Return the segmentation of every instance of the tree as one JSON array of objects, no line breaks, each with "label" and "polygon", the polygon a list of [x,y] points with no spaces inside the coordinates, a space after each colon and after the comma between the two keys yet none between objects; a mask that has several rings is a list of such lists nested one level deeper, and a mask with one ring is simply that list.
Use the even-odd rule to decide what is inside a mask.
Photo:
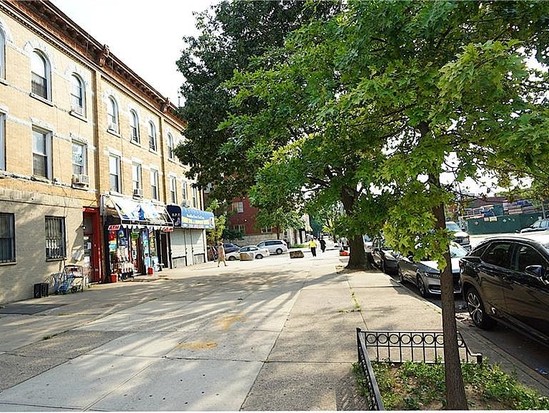
[{"label": "tree", "polygon": [[[255,172],[262,164],[265,157],[261,150],[251,154],[252,144],[228,129],[221,130],[216,127],[227,118],[231,93],[222,83],[231,78],[234,70],[243,70],[253,64],[253,58],[275,48],[282,46],[285,36],[312,17],[328,15],[339,6],[337,2],[322,2],[314,8],[305,8],[302,0],[251,1],[239,0],[225,1],[212,5],[210,9],[197,14],[197,29],[201,32],[198,37],[189,36],[184,38],[186,45],[176,65],[187,81],[180,88],[185,103],[178,112],[188,123],[185,133],[185,141],[175,149],[175,154],[185,164],[190,166],[188,177],[197,179],[198,185],[203,187],[213,183],[212,197],[223,200],[245,195],[254,180]],[[248,105],[241,107],[241,114],[253,114],[256,110],[256,102],[250,101]]]},{"label": "tree", "polygon": [[272,212],[266,209],[260,209],[256,216],[256,225],[261,228],[270,227],[275,228],[277,239],[280,239],[280,232],[290,228],[295,228],[299,229],[304,227],[304,223],[299,213],[294,210],[287,211],[282,208],[279,208]]},{"label": "tree", "polygon": [[446,377],[447,409],[467,409],[458,353],[452,277],[448,247],[450,236],[445,228],[444,205],[453,199],[452,186],[444,179],[448,174],[454,182],[463,182],[466,177],[475,178],[486,170],[500,176],[517,176],[534,173],[536,163],[546,161],[548,145],[545,133],[548,120],[544,94],[547,89],[546,75],[526,66],[526,55],[534,49],[539,57],[546,58],[548,2],[414,2],[349,1],[347,10],[327,22],[313,23],[295,33],[286,44],[283,63],[250,73],[237,74],[232,85],[238,88],[235,103],[260,102],[262,110],[252,116],[234,116],[229,123],[239,136],[256,133],[255,152],[274,153],[258,174],[257,192],[264,195],[263,204],[273,204],[295,197],[306,202],[330,205],[341,200],[349,223],[346,227],[357,236],[356,225],[365,211],[372,213],[372,222],[384,222],[385,235],[395,247],[403,251],[413,250],[418,258],[427,253],[436,258],[443,270],[441,278]]}]

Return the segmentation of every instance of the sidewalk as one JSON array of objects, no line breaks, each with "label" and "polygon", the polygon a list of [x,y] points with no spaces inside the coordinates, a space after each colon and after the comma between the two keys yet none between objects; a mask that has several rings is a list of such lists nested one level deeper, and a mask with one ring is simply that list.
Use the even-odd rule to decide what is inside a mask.
[{"label": "sidewalk", "polygon": [[[306,251],[304,259],[290,259],[288,254],[247,262],[235,261],[219,268],[213,263],[164,271],[137,279],[155,282],[132,282],[98,285],[80,293],[34,299],[8,305],[0,311],[0,411],[40,411],[65,409],[123,411],[244,410],[362,410],[366,404],[356,395],[351,366],[357,360],[355,331],[357,327],[372,330],[441,330],[440,309],[379,272],[341,271],[347,259],[338,255],[337,251],[328,251],[314,258]],[[465,328],[467,344],[486,355],[486,343],[479,341],[473,330]],[[509,367],[521,369],[518,360],[504,360]],[[495,354],[488,356],[492,362],[500,361]],[[519,370],[520,375],[536,379]]]}]

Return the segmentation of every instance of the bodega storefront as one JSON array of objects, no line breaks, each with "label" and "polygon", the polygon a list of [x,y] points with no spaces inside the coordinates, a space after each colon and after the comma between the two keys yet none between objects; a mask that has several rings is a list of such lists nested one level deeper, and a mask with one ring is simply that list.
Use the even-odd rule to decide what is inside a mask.
[{"label": "bodega storefront", "polygon": [[102,200],[102,211],[104,226],[106,267],[107,281],[112,282],[139,274],[151,274],[157,271],[161,271],[163,267],[169,267],[170,234],[173,230],[173,223],[164,205],[158,204],[145,200],[139,200],[113,195],[103,195]]}]

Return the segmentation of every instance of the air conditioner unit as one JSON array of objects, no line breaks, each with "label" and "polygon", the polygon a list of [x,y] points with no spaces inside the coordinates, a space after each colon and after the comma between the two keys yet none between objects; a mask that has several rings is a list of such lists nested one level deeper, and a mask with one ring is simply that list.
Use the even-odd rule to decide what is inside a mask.
[{"label": "air conditioner unit", "polygon": [[183,198],[181,205],[181,207],[188,207],[189,205],[189,204],[188,200],[184,199]]},{"label": "air conditioner unit", "polygon": [[137,188],[133,190],[133,197],[140,198],[144,197],[143,196],[143,190],[141,188]]},{"label": "air conditioner unit", "polygon": [[74,174],[72,177],[72,182],[74,185],[83,186],[88,186],[89,184],[89,176],[84,174]]}]

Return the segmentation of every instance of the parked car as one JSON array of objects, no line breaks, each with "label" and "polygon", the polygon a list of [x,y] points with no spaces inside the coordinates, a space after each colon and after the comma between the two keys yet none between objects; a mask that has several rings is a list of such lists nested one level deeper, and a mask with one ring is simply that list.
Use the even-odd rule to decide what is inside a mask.
[{"label": "parked car", "polygon": [[470,237],[468,233],[462,230],[456,222],[452,221],[446,221],[446,227],[449,231],[453,233],[453,240],[464,248],[468,251],[471,251]]},{"label": "parked car", "polygon": [[529,226],[520,230],[520,233],[537,232],[541,231],[545,231],[549,229],[549,218],[544,218],[546,219],[540,219],[535,222]]},{"label": "parked car", "polygon": [[469,254],[460,260],[461,279],[464,298],[474,324],[483,329],[490,329],[499,321],[524,333],[549,346],[549,234],[543,233],[513,235],[490,238],[481,243]]},{"label": "parked car", "polygon": [[385,239],[381,236],[378,236],[373,238],[371,252],[374,263],[381,271],[388,274],[397,272],[397,265],[398,261],[395,252],[385,243]]},{"label": "parked car", "polygon": [[[412,255],[408,256],[399,255],[398,266],[397,270],[401,282],[408,281],[416,285],[421,295],[424,297],[431,295],[441,295],[440,277],[441,273],[436,262],[428,259],[417,261],[413,259]],[[459,258],[466,256],[468,251],[455,242],[450,242],[450,253],[452,264],[452,268],[454,291],[457,294],[461,293]]]},{"label": "parked car", "polygon": [[271,255],[272,254],[276,254],[278,255],[284,253],[288,251],[287,243],[283,240],[265,240],[257,244],[258,249],[259,248],[267,248]]},{"label": "parked car", "polygon": [[239,260],[240,258],[240,253],[254,253],[254,259],[261,259],[265,257],[270,255],[268,248],[259,248],[254,245],[249,245],[247,246],[241,247],[238,251],[234,251],[226,254],[226,259],[230,261]]},{"label": "parked car", "polygon": [[226,254],[239,251],[241,247],[238,245],[231,243],[225,243],[223,244],[225,251]]}]

